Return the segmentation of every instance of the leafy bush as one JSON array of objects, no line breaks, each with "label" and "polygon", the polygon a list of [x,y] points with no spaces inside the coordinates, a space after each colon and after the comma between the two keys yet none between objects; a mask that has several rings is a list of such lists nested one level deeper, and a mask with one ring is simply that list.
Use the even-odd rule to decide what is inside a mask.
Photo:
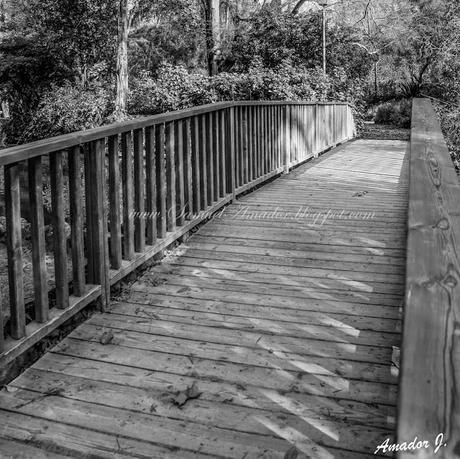
[{"label": "leafy bush", "polygon": [[128,106],[130,113],[143,115],[159,113],[183,109],[189,107],[213,102],[214,100],[210,86],[210,78],[200,73],[189,73],[185,67],[181,66],[174,66],[167,64],[160,67],[156,80],[147,72],[142,72],[138,78],[133,78]]},{"label": "leafy bush", "polygon": [[379,124],[384,124],[391,125],[402,128],[410,128],[411,122],[412,101],[408,99],[403,99],[399,101],[393,101],[382,104],[378,107],[375,118],[375,122]]},{"label": "leafy bush", "polygon": [[84,88],[68,83],[61,87],[53,87],[45,93],[31,121],[19,142],[25,142],[96,127],[104,123],[111,111],[111,101],[113,97],[110,92],[101,87]]},{"label": "leafy bush", "polygon": [[442,104],[435,104],[435,108],[440,120],[442,130],[444,135],[454,164],[458,172],[460,173],[460,108],[457,106],[451,106]]},{"label": "leafy bush", "polygon": [[320,69],[310,69],[300,66],[293,66],[287,60],[275,68],[268,68],[263,66],[260,60],[256,60],[248,70],[242,73],[226,72],[210,77],[197,73],[190,73],[182,66],[163,65],[159,70],[156,79],[146,71],[132,81],[129,102],[129,110],[132,115],[147,115],[176,110],[218,101],[239,100],[267,100],[348,101],[354,106],[359,127],[363,117],[364,107],[362,102],[363,92],[359,81],[348,79],[344,71],[339,69],[326,77]]}]

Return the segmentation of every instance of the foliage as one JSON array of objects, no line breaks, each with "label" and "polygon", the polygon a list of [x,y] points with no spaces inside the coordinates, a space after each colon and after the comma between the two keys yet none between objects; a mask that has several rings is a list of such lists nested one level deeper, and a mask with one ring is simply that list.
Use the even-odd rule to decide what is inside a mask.
[{"label": "foliage", "polygon": [[218,101],[235,100],[296,100],[323,101],[327,100],[348,101],[354,105],[360,126],[364,108],[362,101],[363,93],[359,81],[350,81],[343,70],[338,69],[331,75],[325,76],[320,69],[310,69],[285,62],[273,69],[264,67],[259,60],[244,73],[226,72],[210,77],[200,73],[190,72],[183,66],[164,65],[159,70],[155,78],[146,72],[133,81],[129,103],[129,110],[132,115],[147,115],[186,108]]},{"label": "foliage", "polygon": [[144,71],[155,73],[162,64],[167,63],[174,65],[183,65],[189,67],[197,67],[204,61],[204,51],[203,47],[204,35],[204,26],[197,0],[157,0],[153,2],[144,1],[140,3],[135,15],[133,27],[130,36],[129,48],[130,58],[130,72],[134,75],[141,77]]},{"label": "foliage", "polygon": [[384,124],[391,125],[402,128],[410,128],[411,122],[412,101],[408,99],[402,99],[398,101],[395,100],[386,102],[378,106],[375,118],[375,122],[379,124]]},{"label": "foliage", "polygon": [[[223,67],[240,71],[245,71],[252,66],[255,60],[260,59],[263,67],[276,68],[284,62],[289,61],[295,66],[299,65],[313,68],[322,66],[322,22],[321,15],[314,12],[303,15],[284,14],[268,9],[263,9],[258,15],[254,16],[247,22],[244,30],[239,30],[227,52]],[[332,71],[337,68],[343,69],[348,76],[354,78],[363,78],[370,70],[371,59],[365,52],[356,46],[352,28],[330,23],[327,29],[327,59],[328,71]]]},{"label": "foliage", "polygon": [[451,104],[435,103],[435,108],[440,120],[442,130],[444,135],[454,164],[460,175],[460,107]]},{"label": "foliage", "polygon": [[99,126],[106,120],[111,112],[112,94],[104,88],[97,86],[86,88],[71,83],[67,83],[61,87],[52,86],[44,95],[20,141],[25,142],[91,128]]}]

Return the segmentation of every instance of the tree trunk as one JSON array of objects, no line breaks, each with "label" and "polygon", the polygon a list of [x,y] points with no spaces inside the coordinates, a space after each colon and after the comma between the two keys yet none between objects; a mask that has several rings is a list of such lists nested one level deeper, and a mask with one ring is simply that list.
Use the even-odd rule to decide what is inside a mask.
[{"label": "tree trunk", "polygon": [[220,0],[206,0],[205,12],[206,32],[206,40],[208,72],[210,76],[216,75],[218,72],[218,59],[221,52],[220,33]]},{"label": "tree trunk", "polygon": [[117,90],[115,106],[115,114],[118,119],[122,119],[126,115],[128,90],[128,48],[129,26],[129,11],[128,0],[119,0],[118,23],[118,39],[117,62]]}]

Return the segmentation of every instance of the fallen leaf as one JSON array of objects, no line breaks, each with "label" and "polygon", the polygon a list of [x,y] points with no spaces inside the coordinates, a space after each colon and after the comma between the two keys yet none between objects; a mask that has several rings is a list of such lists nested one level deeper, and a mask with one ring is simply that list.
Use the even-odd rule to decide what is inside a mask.
[{"label": "fallen leaf", "polygon": [[196,399],[200,397],[202,393],[198,388],[196,382],[192,382],[194,383],[192,385],[187,387],[184,391],[179,391],[172,401],[174,404],[180,407],[184,406],[189,400]]},{"label": "fallen leaf", "polygon": [[5,390],[10,393],[13,393],[18,391],[18,388],[10,386],[5,386]]},{"label": "fallen leaf", "polygon": [[299,451],[298,450],[295,446],[293,446],[285,453],[284,458],[285,459],[296,459],[298,456]]},{"label": "fallen leaf", "polygon": [[101,336],[99,340],[101,344],[105,345],[111,343],[114,337],[113,333],[110,331],[105,331]]},{"label": "fallen leaf", "polygon": [[361,191],[359,192],[355,192],[357,193],[353,194],[353,197],[362,197],[366,195],[367,194],[369,193],[366,191]]}]

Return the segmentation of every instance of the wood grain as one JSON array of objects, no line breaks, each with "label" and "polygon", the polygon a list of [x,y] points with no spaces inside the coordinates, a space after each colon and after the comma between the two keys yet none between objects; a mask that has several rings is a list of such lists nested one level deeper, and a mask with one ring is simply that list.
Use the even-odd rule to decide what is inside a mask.
[{"label": "wood grain", "polygon": [[[404,321],[401,390],[399,404],[398,440],[409,442],[416,437],[430,441],[432,448],[422,453],[432,457],[435,438],[442,432],[446,446],[441,448],[436,457],[445,458],[457,457],[460,446],[460,423],[459,376],[460,372],[458,323],[460,318],[460,215],[459,211],[460,195],[460,186],[435,113],[429,100],[415,99],[413,104],[411,145],[407,261],[406,302]],[[401,458],[414,456],[408,452],[399,454]]]}]

